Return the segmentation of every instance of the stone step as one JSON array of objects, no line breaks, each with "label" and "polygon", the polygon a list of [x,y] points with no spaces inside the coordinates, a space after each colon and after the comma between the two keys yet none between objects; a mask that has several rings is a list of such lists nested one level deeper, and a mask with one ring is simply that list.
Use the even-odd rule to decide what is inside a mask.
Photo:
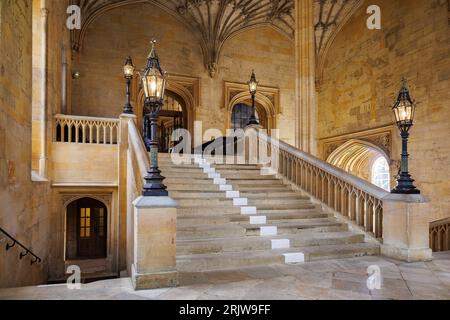
[{"label": "stone step", "polygon": [[334,233],[318,233],[313,236],[295,235],[277,236],[271,237],[249,236],[241,238],[223,238],[207,239],[177,240],[177,255],[197,254],[244,251],[255,250],[273,250],[273,240],[289,240],[290,248],[310,246],[314,246],[340,244],[347,244],[360,243],[364,241],[364,235],[347,232],[338,232]]},{"label": "stone step", "polygon": [[221,198],[213,196],[209,198],[196,199],[192,198],[179,198],[181,197],[176,198],[176,200],[179,206],[184,207],[194,207],[215,206],[219,207],[228,206],[232,207],[233,205],[233,201],[232,199],[228,199],[224,197]]},{"label": "stone step", "polygon": [[348,231],[348,225],[339,222],[328,219],[310,219],[313,221],[308,221],[308,218],[303,220],[279,221],[274,221],[269,224],[263,225],[253,225],[249,223],[241,223],[240,226],[245,227],[247,235],[261,235],[261,227],[268,226],[276,226],[278,235],[302,233],[304,231],[324,232],[324,229],[326,233],[329,229],[340,231]]},{"label": "stone step", "polygon": [[203,173],[203,169],[197,167],[191,166],[182,167],[166,166],[159,166],[159,168],[165,175],[169,172],[172,173],[176,172],[185,173]]},{"label": "stone step", "polygon": [[222,207],[214,206],[202,206],[204,207],[198,206],[179,206],[177,212],[178,216],[189,215],[193,215],[198,216],[205,215],[205,214],[218,216],[222,215],[237,214],[241,214],[241,208],[234,206],[226,206]]},{"label": "stone step", "polygon": [[247,171],[250,173],[256,172],[260,174],[261,168],[260,166],[252,165],[220,165],[216,164],[211,166],[217,169],[217,171],[226,173],[227,172],[234,172],[238,170],[242,170]]},{"label": "stone step", "polygon": [[165,179],[164,182],[168,186],[172,184],[190,184],[191,186],[204,184],[213,185],[213,180],[207,178],[207,176],[202,177],[204,178],[192,178],[194,179],[189,178],[171,177]]},{"label": "stone step", "polygon": [[235,176],[244,178],[249,177],[255,177],[262,176],[260,168],[248,169],[222,169],[214,167],[216,170],[218,172],[225,177],[233,177]]},{"label": "stone step", "polygon": [[220,187],[217,185],[212,184],[214,183],[208,184],[198,184],[194,185],[187,183],[166,183],[166,180],[165,183],[168,188],[169,192],[184,192],[182,191],[189,192],[202,192],[207,191],[222,192],[224,191],[220,191]]},{"label": "stone step", "polygon": [[257,184],[244,184],[238,185],[234,184],[233,186],[235,190],[241,191],[244,192],[262,192],[260,191],[267,192],[284,192],[284,191],[288,192],[292,192],[291,188],[283,184],[270,185],[266,185],[262,186]]},{"label": "stone step", "polygon": [[281,186],[286,187],[281,180],[275,179],[268,179],[264,177],[260,177],[260,179],[249,179],[233,178],[227,179],[228,183],[234,186],[237,186],[237,190],[241,190],[240,187],[243,186],[256,186],[261,187],[261,185],[273,187],[276,186]]},{"label": "stone step", "polygon": [[177,231],[177,237],[180,239],[189,239],[216,238],[225,237],[256,236],[261,235],[261,227],[277,227],[277,231],[278,235],[289,234],[296,234],[306,232],[327,232],[331,231],[335,232],[344,231],[348,231],[348,226],[339,222],[327,219],[311,219],[315,221],[299,220],[277,222],[265,225],[253,225],[248,222],[244,223],[226,223],[211,225],[193,225],[183,226],[181,221],[178,222]]},{"label": "stone step", "polygon": [[284,263],[285,259],[280,253],[269,250],[261,250],[259,251],[231,252],[225,252],[217,253],[181,255],[177,256],[177,269],[181,272],[198,272],[199,270],[206,271],[226,269],[262,265],[269,265],[279,263]]},{"label": "stone step", "polygon": [[[184,172],[166,171],[162,171],[163,177],[164,175],[167,179],[174,178],[182,178],[191,180],[192,179],[208,179],[208,174],[203,173],[200,169],[195,172]],[[211,182],[212,184],[212,180],[210,180]]]},{"label": "stone step", "polygon": [[191,272],[219,270],[265,265],[265,266],[275,264],[286,263],[286,259],[285,255],[299,253],[303,253],[305,262],[316,260],[333,259],[379,254],[379,245],[364,243],[353,244],[318,246],[276,250],[257,250],[238,252],[226,252],[201,254],[181,255],[177,256],[177,269],[182,272]]},{"label": "stone step", "polygon": [[216,225],[207,225],[193,226],[183,227],[177,226],[177,238],[183,240],[181,239],[204,238],[212,238],[235,237],[244,237],[246,234],[246,229],[242,227],[237,224],[220,224]]},{"label": "stone step", "polygon": [[256,198],[249,198],[248,201],[248,205],[255,206],[259,208],[261,208],[269,206],[274,206],[274,208],[278,208],[278,205],[292,206],[296,206],[298,205],[302,206],[306,204],[311,204],[310,198],[306,197],[303,197],[303,198],[299,196],[298,198],[278,198],[274,197]]},{"label": "stone step", "polygon": [[[232,222],[237,223],[248,222],[250,218],[249,216],[239,214],[219,215],[192,215],[188,214],[182,215],[178,214],[178,224],[185,226],[191,225],[192,226],[200,225],[217,224]],[[282,214],[277,214],[265,215],[268,224],[272,224],[278,221],[283,220],[288,221],[306,219],[317,219],[332,218],[332,214],[327,214],[315,211],[302,213]]]},{"label": "stone step", "polygon": [[220,174],[222,178],[225,178],[234,182],[241,181],[248,181],[248,180],[257,182],[258,181],[263,180],[267,180],[276,181],[281,183],[282,182],[273,175],[269,175],[251,174],[253,175],[247,174],[242,174],[238,172],[225,174],[219,171]]},{"label": "stone step", "polygon": [[292,214],[306,212],[322,212],[322,209],[320,205],[316,205],[312,203],[303,206],[303,208],[285,209],[281,208],[271,209],[265,209],[259,208],[258,210],[258,214],[264,215],[279,214]]},{"label": "stone step", "polygon": [[202,191],[194,191],[187,189],[189,190],[179,191],[171,191],[170,193],[172,198],[176,199],[179,198],[185,199],[189,198],[196,199],[227,199],[226,197],[226,193],[222,191],[218,190],[218,187],[217,190],[213,191],[208,190]]},{"label": "stone step", "polygon": [[297,248],[301,251],[306,253],[307,261],[313,261],[335,259],[339,259],[357,257],[367,256],[380,255],[380,245],[375,243],[354,243],[356,244],[333,245],[321,246],[317,247],[321,250],[313,250],[315,249],[310,247],[304,248]]},{"label": "stone step", "polygon": [[[316,206],[309,201],[303,200],[305,201],[300,201],[292,203],[286,204],[273,204],[267,203],[267,201],[264,203],[258,203],[257,207],[258,211],[259,215],[260,214],[269,210],[290,210],[307,209],[316,208]],[[250,201],[249,203],[250,207],[252,203],[256,201]]]},{"label": "stone step", "polygon": [[[280,219],[266,219],[266,223],[260,224],[251,223],[251,218],[257,218],[263,216],[256,216],[231,215],[227,216],[220,216],[206,217],[202,216],[203,221],[197,217],[192,217],[188,218],[184,217],[179,217],[177,221],[177,226],[180,230],[184,228],[193,228],[200,227],[205,228],[208,226],[216,226],[222,224],[234,224],[242,226],[249,230],[257,229],[265,225],[276,226],[279,228],[293,228],[297,229],[299,228],[303,229],[313,227],[319,225],[335,225],[336,221],[334,219],[327,216],[319,216],[278,220]],[[250,223],[253,227],[248,227]]]},{"label": "stone step", "polygon": [[293,192],[294,191],[274,191],[270,192],[254,191],[240,191],[240,196],[246,198],[253,199],[257,199],[278,198],[286,198],[303,199],[307,199],[309,200],[310,198],[306,196],[302,196],[301,194]]}]

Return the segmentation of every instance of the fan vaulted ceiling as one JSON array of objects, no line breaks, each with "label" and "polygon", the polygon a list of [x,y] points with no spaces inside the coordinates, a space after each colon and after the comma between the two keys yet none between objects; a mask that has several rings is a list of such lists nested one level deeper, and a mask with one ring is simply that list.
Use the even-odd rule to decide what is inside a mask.
[{"label": "fan vaulted ceiling", "polygon": [[[260,25],[268,25],[273,27],[289,38],[294,39],[295,27],[294,0],[72,0],[72,3],[80,6],[82,11],[82,29],[72,31],[72,44],[75,51],[80,50],[88,26],[98,17],[109,10],[126,5],[140,3],[150,3],[158,6],[165,10],[189,27],[197,37],[203,53],[204,63],[212,78],[216,72],[221,49],[225,41],[237,33],[246,29]],[[316,49],[318,57],[326,53],[329,40],[333,38],[333,32],[338,29],[342,22],[346,21],[351,13],[356,9],[360,0],[315,0],[316,30]]]}]

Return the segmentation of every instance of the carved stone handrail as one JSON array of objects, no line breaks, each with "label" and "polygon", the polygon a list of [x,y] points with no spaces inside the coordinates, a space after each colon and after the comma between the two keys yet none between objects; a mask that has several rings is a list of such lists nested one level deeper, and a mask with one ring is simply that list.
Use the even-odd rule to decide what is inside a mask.
[{"label": "carved stone handrail", "polygon": [[260,144],[267,149],[269,154],[273,157],[278,153],[278,163],[276,167],[277,173],[285,179],[343,216],[354,222],[376,238],[381,239],[383,235],[383,199],[392,198],[390,193],[368,182],[332,165],[283,142],[279,141],[267,136],[262,131],[258,135]]},{"label": "carved stone handrail", "polygon": [[113,145],[117,144],[119,135],[119,120],[111,118],[103,118],[63,115],[59,114],[54,116],[54,142],[84,144],[94,144]]},{"label": "carved stone handrail", "polygon": [[129,150],[132,163],[133,173],[136,183],[136,190],[142,190],[144,178],[147,174],[147,170],[149,166],[150,162],[149,155],[147,151],[143,140],[137,128],[136,124],[133,119],[130,119],[128,123],[128,138]]}]

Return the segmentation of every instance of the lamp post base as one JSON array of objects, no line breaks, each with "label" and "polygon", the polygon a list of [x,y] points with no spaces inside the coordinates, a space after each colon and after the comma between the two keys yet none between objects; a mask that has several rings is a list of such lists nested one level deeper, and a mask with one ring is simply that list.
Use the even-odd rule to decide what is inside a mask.
[{"label": "lamp post base", "polygon": [[168,192],[166,189],[168,188],[163,184],[163,180],[166,178],[161,175],[161,171],[157,168],[152,168],[148,171],[148,175],[144,178],[145,180],[145,184],[143,188],[143,196],[148,197],[161,197],[168,196]]},{"label": "lamp post base", "polygon": [[391,192],[391,193],[398,194],[420,194],[421,192],[413,185],[414,181],[409,174],[401,174],[399,179],[397,181],[397,185]]},{"label": "lamp post base", "polygon": [[248,124],[249,125],[260,125],[260,124],[256,118],[254,119],[251,118]]},{"label": "lamp post base", "polygon": [[126,114],[134,114],[133,109],[131,105],[131,104],[129,105],[125,105],[124,108],[123,113]]}]

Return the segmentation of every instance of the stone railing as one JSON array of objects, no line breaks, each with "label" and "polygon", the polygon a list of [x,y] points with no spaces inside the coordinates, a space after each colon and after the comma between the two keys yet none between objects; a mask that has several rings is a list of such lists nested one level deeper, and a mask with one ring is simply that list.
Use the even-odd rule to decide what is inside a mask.
[{"label": "stone railing", "polygon": [[112,145],[117,144],[119,133],[119,119],[85,117],[66,115],[56,115],[54,118],[54,131],[53,142],[83,144],[99,144]]},{"label": "stone railing", "polygon": [[149,167],[150,160],[145,145],[141,136],[133,119],[128,120],[128,141],[129,161],[131,161],[131,165],[132,171],[131,173],[134,177],[135,184],[135,188],[136,192],[141,192],[143,188],[143,184],[144,178],[147,174],[147,170]]},{"label": "stone railing", "polygon": [[430,246],[434,252],[446,251],[450,251],[450,217],[445,219],[433,222],[430,225]]},{"label": "stone railing", "polygon": [[287,182],[301,189],[333,210],[352,221],[366,232],[378,239],[383,238],[383,198],[389,197],[390,193],[380,188],[327,163],[309,154],[303,152],[281,141],[276,141],[259,131],[259,146],[267,149],[268,154],[272,159],[272,169]]}]

